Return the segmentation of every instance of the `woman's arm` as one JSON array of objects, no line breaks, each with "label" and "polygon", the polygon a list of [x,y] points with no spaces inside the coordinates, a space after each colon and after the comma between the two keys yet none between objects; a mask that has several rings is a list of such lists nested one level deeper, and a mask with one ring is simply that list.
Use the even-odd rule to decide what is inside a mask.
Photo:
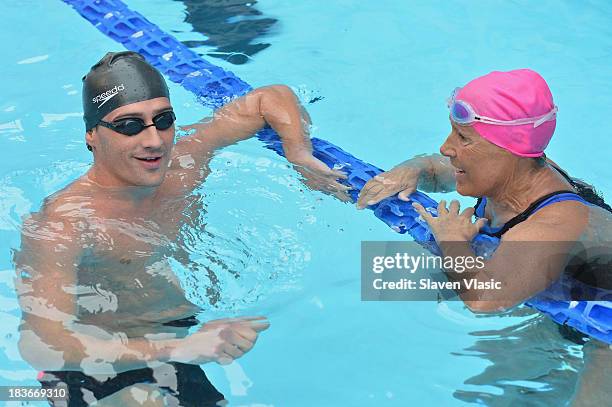
[{"label": "woman's arm", "polygon": [[360,193],[357,205],[359,209],[375,204],[388,197],[399,193],[398,197],[407,202],[409,195],[418,189],[427,192],[447,192],[455,190],[456,186],[453,169],[448,158],[438,154],[416,156],[402,163],[390,170],[376,176],[367,182]]}]

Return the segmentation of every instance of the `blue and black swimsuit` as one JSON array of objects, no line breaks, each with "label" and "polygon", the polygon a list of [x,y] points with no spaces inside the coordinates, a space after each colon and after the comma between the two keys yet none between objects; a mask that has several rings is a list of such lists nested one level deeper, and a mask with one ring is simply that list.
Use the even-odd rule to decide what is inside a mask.
[{"label": "blue and black swimsuit", "polygon": [[[496,228],[486,225],[480,230],[480,233],[501,239],[502,235],[514,226],[526,220],[530,216],[542,208],[557,202],[568,201],[577,201],[589,206],[598,206],[612,213],[612,208],[604,202],[603,198],[596,193],[593,188],[585,184],[570,177],[566,172],[555,166],[552,166],[575,188],[576,192],[569,190],[562,190],[553,192],[538,199],[530,205],[526,210],[512,218],[508,222],[501,226]],[[577,330],[567,325],[558,325],[559,332],[565,338],[575,343],[583,345],[589,338]],[[480,218],[484,218],[487,201],[486,197],[482,197],[477,200],[474,215]],[[589,275],[589,268],[587,264],[586,270],[579,271],[578,274]],[[573,276],[582,280],[578,275]]]},{"label": "blue and black swimsuit", "polygon": [[[555,166],[553,166],[578,192],[567,190],[556,191],[546,195],[538,199],[534,202],[524,211],[511,219],[503,225],[497,228],[486,225],[481,229],[480,233],[499,238],[512,227],[524,221],[530,216],[542,208],[557,202],[568,201],[577,201],[589,206],[598,206],[612,213],[612,208],[589,186],[573,179],[566,172]],[[478,198],[475,208],[475,217],[484,218],[487,201],[486,197]]]}]

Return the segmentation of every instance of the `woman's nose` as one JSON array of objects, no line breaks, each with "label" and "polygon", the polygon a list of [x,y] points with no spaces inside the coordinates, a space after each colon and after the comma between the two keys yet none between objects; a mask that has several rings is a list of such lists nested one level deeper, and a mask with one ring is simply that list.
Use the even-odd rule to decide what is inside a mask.
[{"label": "woman's nose", "polygon": [[445,156],[448,157],[453,157],[456,155],[453,147],[452,145],[451,136],[450,134],[440,148],[440,153]]}]

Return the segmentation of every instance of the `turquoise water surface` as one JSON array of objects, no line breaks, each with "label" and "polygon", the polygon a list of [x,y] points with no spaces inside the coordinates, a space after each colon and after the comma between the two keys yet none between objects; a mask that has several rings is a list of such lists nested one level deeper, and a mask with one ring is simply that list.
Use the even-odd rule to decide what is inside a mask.
[{"label": "turquoise water surface", "polygon": [[[213,363],[204,367],[211,380],[235,406],[396,406],[419,405],[454,406],[476,403],[494,406],[527,405],[564,405],[572,395],[582,363],[582,348],[562,338],[553,323],[523,307],[506,316],[476,317],[458,303],[360,302],[360,242],[366,240],[405,240],[370,214],[303,187],[284,159],[265,149],[258,140],[249,140],[219,152],[211,164],[213,171],[202,189],[207,203],[205,220],[210,237],[194,231],[197,253],[213,252],[219,260],[242,272],[241,280],[226,279],[220,302],[211,304],[199,294],[207,283],[176,268],[192,300],[207,308],[210,318],[243,315],[268,315],[272,325],[249,354],[225,368]],[[251,56],[246,64],[235,65],[221,59],[211,60],[255,86],[285,82],[301,96],[315,123],[314,135],[331,141],[360,158],[386,169],[417,154],[436,152],[450,129],[445,101],[451,90],[488,71],[528,67],[540,72],[549,83],[559,110],[557,130],[546,154],[573,175],[594,183],[608,200],[612,199],[607,121],[612,105],[612,83],[609,72],[612,61],[612,2],[437,1],[433,2],[320,0],[298,1],[264,0],[250,6],[279,21],[261,39],[271,46]],[[19,308],[13,291],[11,249],[19,247],[20,218],[39,207],[44,197],[63,187],[87,170],[93,157],[85,148],[81,101],[81,77],[105,52],[123,48],[103,35],[60,0],[30,1],[3,1],[3,23],[0,32],[5,44],[0,72],[4,83],[0,106],[0,350],[0,385],[36,385],[36,371],[23,361],[17,348]],[[178,0],[131,0],[126,3],[184,42],[206,39],[185,21],[185,5]],[[211,113],[176,84],[169,84],[179,124],[190,124]],[[194,264],[206,266],[207,257],[194,255]],[[204,54],[213,49],[203,44],[195,50]],[[474,199],[460,198],[465,205]]]}]

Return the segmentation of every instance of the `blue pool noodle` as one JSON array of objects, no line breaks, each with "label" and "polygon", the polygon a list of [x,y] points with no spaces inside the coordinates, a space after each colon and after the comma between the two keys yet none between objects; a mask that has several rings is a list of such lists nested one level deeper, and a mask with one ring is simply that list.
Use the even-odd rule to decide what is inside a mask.
[{"label": "blue pool noodle", "polygon": [[[171,80],[193,93],[203,105],[216,109],[238,96],[248,93],[253,88],[234,74],[206,61],[193,51],[149,21],[142,15],[130,9],[120,0],[63,0],[104,34],[122,44],[128,49],[142,54],[146,60],[167,76]],[[607,343],[612,343],[612,301],[568,301],[551,298],[545,291],[525,303],[552,317],[557,323],[569,325],[582,332]],[[396,197],[390,197],[371,207],[375,216],[399,233],[409,233],[415,240],[434,254],[441,253],[430,230],[409,202],[403,201]],[[356,200],[359,192],[368,180],[384,170],[360,160],[333,144],[318,138],[312,138],[313,155],[331,168],[340,168],[349,176],[345,183],[353,188],[349,193],[352,199]],[[256,135],[270,149],[283,156],[282,145],[276,133],[267,126]],[[492,252],[500,241],[485,235],[478,235],[471,244],[477,253]],[[426,195],[417,191],[410,196],[410,200],[418,202],[435,215],[438,203]]]}]

